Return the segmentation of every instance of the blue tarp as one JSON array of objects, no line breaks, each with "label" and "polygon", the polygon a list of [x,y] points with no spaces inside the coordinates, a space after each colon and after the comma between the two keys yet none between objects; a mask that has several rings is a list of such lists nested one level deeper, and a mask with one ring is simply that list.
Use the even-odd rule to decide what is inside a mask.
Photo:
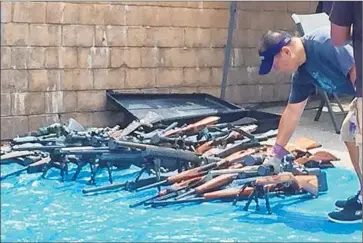
[{"label": "blue tarp", "polygon": [[[313,199],[308,195],[304,195],[281,198],[277,197],[271,198],[272,215],[267,215],[263,199],[260,203],[261,211],[255,212],[253,202],[248,212],[241,210],[246,202],[239,202],[236,207],[229,203],[208,202],[200,204],[187,204],[170,206],[158,208],[129,208],[128,205],[155,194],[156,188],[136,193],[124,191],[88,196],[82,194],[81,190],[86,187],[89,176],[87,170],[82,171],[77,182],[60,182],[59,172],[55,169],[50,172],[46,179],[41,179],[39,174],[25,174],[8,178],[1,182],[1,241],[41,241],[46,242],[59,241],[82,241],[91,242],[96,241],[109,242],[113,241],[144,242],[228,241],[279,242],[361,242],[362,236],[362,224],[344,225],[329,222],[326,217],[329,212],[334,209],[334,200],[343,199],[356,193],[358,189],[358,179],[352,170],[338,168],[327,169],[329,192]],[[121,182],[134,178],[138,169],[132,166],[131,169],[114,172],[114,182]],[[6,174],[17,169],[19,165],[7,165],[2,167],[1,175]],[[97,177],[98,185],[108,184],[106,170]],[[72,170],[66,179],[70,179],[74,170]]]}]

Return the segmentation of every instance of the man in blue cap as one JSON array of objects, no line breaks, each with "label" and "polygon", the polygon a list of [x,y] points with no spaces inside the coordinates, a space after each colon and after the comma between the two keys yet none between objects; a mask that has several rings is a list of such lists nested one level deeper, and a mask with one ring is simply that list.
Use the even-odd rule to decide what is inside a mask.
[{"label": "man in blue cap", "polygon": [[[316,85],[330,93],[334,92],[338,94],[345,94],[354,96],[356,92],[354,87],[356,76],[356,71],[352,45],[346,44],[339,47],[333,45],[331,40],[329,27],[323,27],[301,37],[294,37],[286,32],[275,32],[269,31],[262,37],[259,50],[259,54],[261,61],[259,72],[260,76],[267,74],[272,70],[280,72],[293,74],[292,79],[292,83],[288,103],[282,115],[278,130],[276,142],[273,148],[272,156],[265,160],[264,164],[272,166],[275,172],[281,172],[280,164],[283,157],[289,153],[285,148],[295,130],[306,105],[309,96],[314,93]],[[345,205],[348,209],[344,211],[344,215],[335,222],[353,223],[361,221],[361,210],[362,206],[361,202],[355,200],[355,203]],[[357,160],[357,146],[349,140],[345,142],[353,163],[359,163]],[[350,129],[349,124],[345,121],[347,123],[342,125],[342,134],[352,134],[348,130]]]}]

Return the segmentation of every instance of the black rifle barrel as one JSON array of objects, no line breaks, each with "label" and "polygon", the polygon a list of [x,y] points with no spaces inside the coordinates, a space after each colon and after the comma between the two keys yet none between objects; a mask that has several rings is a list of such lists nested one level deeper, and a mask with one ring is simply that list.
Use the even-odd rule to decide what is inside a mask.
[{"label": "black rifle barrel", "polygon": [[127,181],[126,183],[122,183],[114,184],[103,186],[91,188],[84,188],[82,191],[83,194],[91,193],[96,192],[108,190],[112,190],[120,188],[124,188],[128,183]]},{"label": "black rifle barrel", "polygon": [[153,201],[151,204],[152,207],[161,206],[173,205],[177,204],[186,203],[197,203],[210,201],[217,200],[215,199],[210,199],[202,197],[199,197],[195,198],[187,199],[177,200],[173,200],[157,201]]},{"label": "black rifle barrel", "polygon": [[176,149],[164,147],[160,147],[151,145],[148,145],[122,141],[110,140],[109,143],[109,148],[112,150],[116,150],[116,151],[120,148],[133,148],[140,149],[145,152],[145,156],[159,158],[168,158],[177,159],[181,161],[186,161],[191,162],[198,163],[202,162],[202,159],[197,155],[193,152],[185,150]]},{"label": "black rifle barrel", "polygon": [[54,145],[44,146],[35,144],[27,145],[29,144],[25,144],[21,145],[14,145],[12,148],[13,151],[23,151],[27,150],[32,151],[36,150],[51,151],[57,149],[65,148],[67,146],[63,145]]}]

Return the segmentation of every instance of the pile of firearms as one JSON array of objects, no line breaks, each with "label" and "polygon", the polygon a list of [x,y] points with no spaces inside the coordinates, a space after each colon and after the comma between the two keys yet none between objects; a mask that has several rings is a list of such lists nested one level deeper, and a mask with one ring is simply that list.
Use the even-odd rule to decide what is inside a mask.
[{"label": "pile of firearms", "polygon": [[[254,133],[258,127],[258,121],[248,117],[229,123],[219,123],[220,118],[215,116],[208,117],[191,124],[180,126],[177,122],[167,125],[155,123],[156,117],[148,113],[144,120],[133,122],[123,129],[118,126],[111,128],[95,128],[85,129],[73,119],[66,125],[57,123],[39,129],[24,136],[14,138],[7,144],[1,146],[1,164],[18,163],[24,167],[20,170],[2,176],[1,180],[24,172],[31,173],[42,173],[42,178],[46,178],[49,169],[59,169],[62,182],[67,178],[69,164],[73,164],[77,167],[70,180],[77,180],[78,175],[87,164],[90,168],[90,184],[95,184],[97,173],[102,169],[107,169],[111,185],[85,188],[82,192],[86,194],[121,189],[136,192],[157,187],[159,192],[152,197],[130,206],[134,207],[143,205],[158,206],[189,202],[201,202],[213,200],[234,201],[248,199],[245,210],[253,199],[258,210],[258,198],[265,198],[267,210],[270,214],[269,195],[309,193],[315,197],[328,190],[325,172],[321,169],[333,166],[330,162],[338,159],[328,152],[322,151],[312,154],[308,150],[322,146],[309,138],[301,138],[286,147],[291,153],[278,164],[268,164],[266,159],[270,153],[271,146],[270,139],[276,136],[277,130],[271,130],[261,134]],[[112,170],[127,169],[132,165],[139,167],[140,171],[134,180],[118,184],[113,183]],[[150,173],[148,178],[140,178],[144,172]],[[169,177],[164,173],[173,173]]]}]

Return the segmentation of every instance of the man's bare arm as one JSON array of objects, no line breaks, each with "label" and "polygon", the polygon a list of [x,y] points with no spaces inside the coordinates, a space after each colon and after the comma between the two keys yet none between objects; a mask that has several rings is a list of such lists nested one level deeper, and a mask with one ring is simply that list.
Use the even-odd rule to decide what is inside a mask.
[{"label": "man's bare arm", "polygon": [[331,23],[331,40],[334,46],[341,46],[345,45],[347,41],[348,41],[350,36],[351,28],[346,26],[340,26],[333,23]]},{"label": "man's bare arm", "polygon": [[355,84],[356,78],[356,69],[355,65],[350,69],[349,74],[349,78],[353,85]]},{"label": "man's bare arm", "polygon": [[334,46],[341,46],[345,45],[350,38],[351,31],[351,27],[354,20],[352,15],[354,7],[354,2],[333,1],[332,7],[329,18],[331,22],[331,40]]},{"label": "man's bare arm", "polygon": [[299,103],[292,104],[288,104],[283,113],[280,121],[278,129],[278,133],[276,143],[281,146],[284,147],[286,146],[294,132],[300,119],[306,105],[307,101],[307,99]]}]

